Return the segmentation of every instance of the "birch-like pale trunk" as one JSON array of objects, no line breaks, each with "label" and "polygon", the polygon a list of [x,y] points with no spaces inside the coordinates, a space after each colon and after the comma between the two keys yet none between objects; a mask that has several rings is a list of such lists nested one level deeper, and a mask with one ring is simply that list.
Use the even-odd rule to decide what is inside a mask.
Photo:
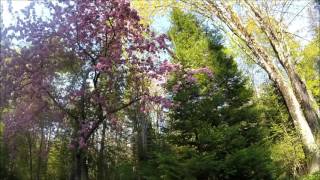
[{"label": "birch-like pale trunk", "polygon": [[[300,135],[305,148],[306,154],[310,156],[309,172],[314,172],[319,170],[320,166],[320,157],[318,147],[315,136],[317,119],[311,116],[316,114],[312,105],[312,97],[308,92],[304,84],[296,72],[292,64],[290,64],[290,54],[280,45],[276,44],[272,36],[269,36],[271,32],[265,29],[266,34],[274,50],[280,50],[278,53],[278,61],[283,67],[289,78],[286,78],[283,74],[282,69],[277,66],[277,62],[274,62],[274,57],[268,53],[268,52],[258,41],[245,27],[238,15],[232,8],[223,1],[204,0],[200,1],[184,1],[184,2],[192,5],[197,12],[209,18],[216,17],[222,21],[240,41],[244,42],[246,48],[249,52],[249,56],[262,68],[267,72],[270,78],[276,85],[284,98],[288,110],[297,131]],[[264,25],[262,22],[261,27]]]},{"label": "birch-like pale trunk", "polygon": [[270,74],[270,78],[275,82],[277,86],[284,98],[286,105],[291,116],[296,129],[300,133],[303,144],[304,144],[306,153],[310,155],[309,168],[309,172],[312,173],[320,170],[320,156],[317,143],[310,127],[304,116],[304,114],[299,102],[295,95],[293,88],[288,83],[284,83],[283,80],[276,75],[272,73],[268,73]]},{"label": "birch-like pale trunk", "polygon": [[106,176],[107,167],[106,169],[106,163],[104,163],[105,159],[105,142],[107,125],[106,122],[103,122],[102,132],[101,133],[100,148],[98,157],[97,170],[97,178],[100,179],[104,179],[108,178]]},{"label": "birch-like pale trunk", "polygon": [[248,6],[248,8],[252,13],[253,19],[255,22],[261,29],[266,36],[277,58],[289,77],[291,83],[295,94],[297,97],[304,111],[305,116],[312,130],[315,135],[319,135],[320,131],[319,121],[320,117],[319,108],[313,97],[312,93],[308,92],[306,85],[302,80],[298,73],[297,73],[295,68],[293,64],[293,58],[292,58],[288,44],[286,42],[284,32],[282,27],[279,21],[278,25],[270,23],[273,21],[262,9],[255,5],[252,1],[244,0],[244,4]]}]

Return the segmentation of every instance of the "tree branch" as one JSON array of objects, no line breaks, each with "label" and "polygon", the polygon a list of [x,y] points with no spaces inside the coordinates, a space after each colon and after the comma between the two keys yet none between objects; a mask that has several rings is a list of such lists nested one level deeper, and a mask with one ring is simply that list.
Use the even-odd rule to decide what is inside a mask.
[{"label": "tree branch", "polygon": [[78,117],[73,114],[61,104],[57,101],[55,97],[48,91],[46,91],[49,97],[59,109],[60,109],[65,113],[76,120],[78,120]]},{"label": "tree branch", "polygon": [[105,115],[96,122],[94,123],[89,132],[85,135],[84,139],[85,139],[86,142],[90,137],[100,125],[107,117],[107,116],[115,113],[119,111],[128,107],[138,101],[141,100],[141,97],[137,97],[139,98],[136,98],[127,103],[122,105],[122,106],[116,108],[109,111],[107,111],[106,115]]}]

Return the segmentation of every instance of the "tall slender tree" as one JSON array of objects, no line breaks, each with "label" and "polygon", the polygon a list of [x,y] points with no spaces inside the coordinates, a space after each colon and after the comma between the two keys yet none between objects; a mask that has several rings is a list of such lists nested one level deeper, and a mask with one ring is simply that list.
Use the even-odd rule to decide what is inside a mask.
[{"label": "tall slender tree", "polygon": [[[274,82],[284,98],[287,107],[297,130],[302,138],[306,151],[311,157],[310,166],[310,172],[318,171],[320,167],[320,160],[319,145],[316,140],[319,135],[319,120],[320,118],[319,107],[315,101],[312,93],[307,90],[305,83],[301,78],[294,66],[294,61],[290,47],[288,46],[286,28],[282,20],[282,15],[280,21],[273,18],[264,7],[268,7],[268,4],[263,5],[256,2],[245,0],[238,3],[234,1],[224,2],[226,1],[202,0],[187,1],[181,0],[196,12],[204,16],[213,20],[217,18],[222,21],[233,34],[242,50],[257,64],[268,73],[270,79]],[[260,33],[250,31],[247,27],[247,20],[251,20],[259,29]],[[264,35],[263,41],[260,41],[259,35]],[[241,12],[236,10],[236,8],[243,8]],[[243,16],[243,11],[246,11],[247,16]],[[267,46],[264,42],[268,42]]]}]

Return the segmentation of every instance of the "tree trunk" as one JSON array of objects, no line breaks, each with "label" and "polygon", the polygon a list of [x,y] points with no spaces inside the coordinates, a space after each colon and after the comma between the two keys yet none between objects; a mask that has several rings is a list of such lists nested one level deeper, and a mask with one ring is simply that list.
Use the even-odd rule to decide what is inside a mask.
[{"label": "tree trunk", "polygon": [[33,180],[33,165],[32,160],[33,162],[32,153],[32,141],[30,135],[31,137],[30,133],[27,138],[28,138],[28,149],[29,153],[28,151],[29,155],[29,164],[30,176],[30,180]]},{"label": "tree trunk", "polygon": [[292,87],[291,88],[290,84],[286,83],[274,74],[270,73],[271,78],[276,84],[284,98],[287,107],[289,111],[290,115],[293,120],[295,127],[297,131],[301,136],[302,141],[304,145],[306,153],[306,155],[310,155],[310,161],[308,166],[308,170],[310,173],[315,172],[320,170],[320,158],[318,150],[318,146],[316,142],[315,138],[309,125],[304,115],[303,111],[295,94]]},{"label": "tree trunk", "polygon": [[[237,37],[245,42],[246,46],[251,51],[248,55],[261,67],[267,72],[271,80],[274,81],[282,95],[288,108],[290,115],[297,131],[301,136],[302,141],[307,152],[307,155],[311,156],[309,167],[310,173],[319,170],[319,159],[318,147],[313,133],[311,128],[315,126],[317,120],[313,117],[307,119],[306,116],[315,116],[311,114],[312,112],[312,97],[307,91],[304,84],[301,84],[301,80],[294,70],[294,67],[288,69],[287,65],[290,65],[290,59],[285,58],[290,58],[290,54],[283,52],[285,51],[279,53],[280,57],[279,61],[284,67],[290,79],[290,81],[283,76],[281,70],[274,61],[273,57],[256,38],[250,31],[248,31],[245,25],[241,20],[236,12],[224,1],[220,1],[202,0],[195,5],[193,4],[190,5],[198,9],[198,13],[201,13],[207,17],[213,17],[212,15],[216,16],[227,25],[227,26]],[[307,120],[312,121],[314,121],[309,126]],[[189,1],[184,0],[182,1],[188,4]],[[271,41],[275,36],[270,36]],[[304,115],[303,109],[307,109]],[[280,47],[281,51],[286,49]],[[256,8],[252,8],[254,13]],[[256,17],[260,17],[259,12]],[[301,100],[301,105],[299,104],[299,100]],[[267,34],[270,31],[266,31]],[[271,45],[277,45],[271,43]]]},{"label": "tree trunk", "polygon": [[295,72],[294,68],[287,64],[287,72],[292,84],[293,88],[295,94],[298,98],[302,108],[303,108],[307,121],[316,137],[319,136],[320,130],[319,121],[320,119],[319,110],[315,101],[312,95],[308,91],[305,84],[301,79],[297,73]]},{"label": "tree trunk", "polygon": [[[80,147],[79,143],[76,141],[78,141],[78,137],[76,136],[75,135],[73,142],[77,142],[77,143],[73,153],[73,159],[72,172],[70,178],[70,180],[88,180],[89,178],[88,173],[88,169],[86,155],[87,151],[86,148]],[[78,129],[78,127],[75,128]]]},{"label": "tree trunk", "polygon": [[89,179],[88,174],[88,167],[86,161],[85,151],[81,149],[78,149],[76,154],[75,156],[75,160],[74,179],[72,180],[87,180]]},{"label": "tree trunk", "polygon": [[97,178],[97,180],[107,179],[106,178],[106,167],[104,162],[105,158],[104,159],[105,151],[104,153],[105,149],[105,137],[106,131],[105,133],[106,129],[106,122],[103,122],[102,137],[101,136],[100,146],[100,150],[98,160]]},{"label": "tree trunk", "polygon": [[41,127],[41,135],[39,148],[38,155],[37,163],[36,178],[38,180],[40,180],[41,172],[42,158],[45,158],[41,156],[43,156],[43,149],[44,133],[44,129],[45,128]]},{"label": "tree trunk", "polygon": [[259,24],[262,30],[267,37],[274,52],[282,66],[285,70],[290,80],[294,92],[300,103],[305,115],[307,121],[313,132],[317,137],[320,131],[319,121],[320,117],[319,107],[313,97],[312,93],[308,92],[306,85],[301,79],[292,63],[293,61],[292,56],[290,52],[288,44],[286,42],[285,36],[281,26],[276,26],[272,25],[270,19],[266,21],[266,17],[270,17],[258,7],[254,5],[251,1],[245,0],[245,5],[246,3],[254,14],[257,21],[256,23]]}]

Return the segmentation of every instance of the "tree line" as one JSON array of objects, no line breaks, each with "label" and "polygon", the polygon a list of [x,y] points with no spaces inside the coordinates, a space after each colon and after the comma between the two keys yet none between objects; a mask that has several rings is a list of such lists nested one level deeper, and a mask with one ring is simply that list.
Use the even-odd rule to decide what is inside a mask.
[{"label": "tree line", "polygon": [[[319,178],[320,155],[319,150],[319,104],[320,100],[319,85],[319,33],[304,48],[287,31],[283,20],[269,14],[267,4],[245,0],[240,2],[203,0],[165,2],[165,8],[169,12],[171,26],[167,34],[156,34],[146,24],[151,23],[142,18],[145,11],[124,0],[78,1],[58,1],[31,2],[16,18],[16,23],[1,29],[0,80],[2,97],[0,107],[0,178],[5,179],[70,179],[74,180],[101,179],[313,179]],[[252,78],[239,68],[235,60],[237,54],[257,65],[267,73],[269,80],[260,84],[258,93],[252,85]],[[49,11],[47,15],[36,14],[39,6]],[[227,38],[235,44],[233,49],[225,46]],[[214,22],[217,26],[208,26],[207,21]],[[319,26],[313,30],[319,32]],[[289,4],[283,4],[284,9]]]}]

